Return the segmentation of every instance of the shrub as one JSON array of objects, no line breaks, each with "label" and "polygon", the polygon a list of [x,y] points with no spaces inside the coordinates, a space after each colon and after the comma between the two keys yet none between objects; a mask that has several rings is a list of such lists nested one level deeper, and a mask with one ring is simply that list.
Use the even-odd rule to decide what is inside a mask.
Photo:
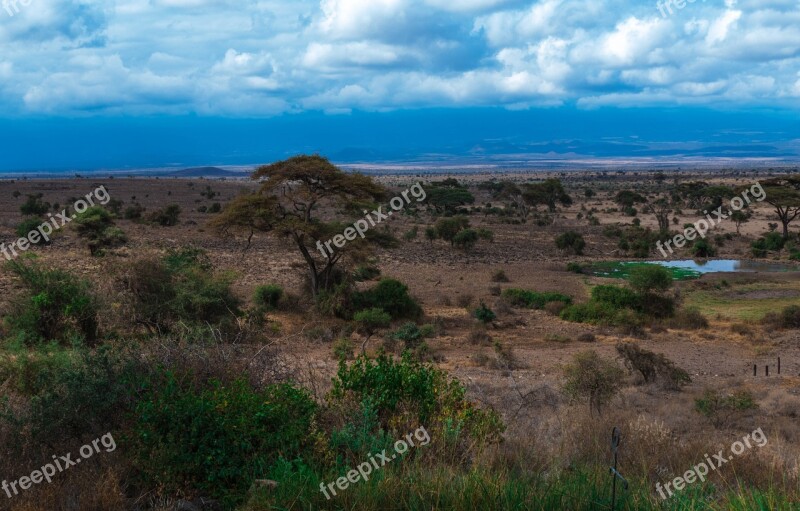
[{"label": "shrub", "polygon": [[493,282],[504,283],[510,282],[510,280],[507,276],[503,269],[494,272],[491,278],[492,283]]},{"label": "shrub", "polygon": [[416,225],[413,228],[408,231],[404,233],[402,237],[404,241],[411,241],[417,238],[419,229]]},{"label": "shrub", "polygon": [[469,228],[469,220],[463,216],[458,216],[450,218],[443,218],[437,221],[435,228],[437,237],[449,242],[454,246],[456,235],[463,230]]},{"label": "shrub", "polygon": [[92,256],[100,254],[104,249],[119,246],[125,243],[127,239],[123,231],[115,226],[111,214],[103,208],[98,206],[92,206],[82,213],[77,215],[72,224],[80,237],[88,241],[88,247]]},{"label": "shrub", "polygon": [[477,234],[480,239],[487,241],[491,243],[494,241],[494,232],[486,228],[480,228],[478,229],[477,230]]},{"label": "shrub", "polygon": [[358,312],[354,314],[354,320],[357,325],[358,330],[369,338],[379,329],[388,327],[391,322],[391,316],[382,309],[380,308],[370,308]]},{"label": "shrub", "polygon": [[673,390],[678,390],[683,386],[691,382],[689,375],[686,371],[678,367],[662,354],[658,354],[644,349],[633,343],[618,343],[615,349],[623,359],[626,366],[631,371],[635,370],[639,372],[646,383],[653,382],[657,377],[663,380],[664,387]]},{"label": "shrub", "polygon": [[352,297],[353,310],[361,310],[369,308],[378,308],[382,309],[390,315],[393,319],[408,318],[413,319],[419,316],[421,309],[417,303],[408,293],[408,287],[397,280],[386,278],[379,281],[377,285],[373,288],[365,291],[354,293]]},{"label": "shrub", "polygon": [[238,315],[240,302],[231,291],[232,276],[228,274],[215,274],[210,263],[202,250],[191,248],[171,251],[161,259],[144,259],[133,262],[121,279],[123,285],[129,296],[133,323],[144,326],[152,332],[169,332],[176,322],[196,323],[200,321],[218,323],[232,314]]},{"label": "shrub", "polygon": [[421,328],[414,322],[406,322],[397,330],[389,335],[392,340],[404,342],[406,349],[414,349],[422,343],[424,338],[428,337],[433,334],[433,330],[431,326],[427,325]]},{"label": "shrub", "polygon": [[353,344],[350,339],[346,338],[341,338],[333,344],[333,353],[337,360],[352,360],[354,357],[354,348]]},{"label": "shrub", "polygon": [[329,395],[329,403],[343,405],[352,400],[359,404],[360,409],[370,409],[377,421],[375,429],[391,430],[390,425],[401,419],[404,425],[413,420],[415,424],[425,424],[432,435],[435,426],[446,427],[451,431],[459,431],[459,438],[465,441],[479,442],[498,441],[503,430],[499,416],[494,412],[477,409],[466,398],[466,390],[462,384],[441,370],[414,360],[410,352],[405,352],[400,360],[395,360],[385,354],[380,354],[375,361],[362,356],[350,365],[340,364],[339,370],[333,381],[333,387]]},{"label": "shrub", "polygon": [[590,301],[586,303],[571,305],[563,309],[560,314],[562,320],[581,323],[613,324],[618,310],[613,305],[606,303],[594,301]]},{"label": "shrub", "polygon": [[598,285],[592,289],[591,294],[592,300],[601,303],[610,305],[618,309],[622,309],[626,308],[635,309],[640,306],[640,299],[638,295],[630,289],[622,287],[607,285]]},{"label": "shrub", "polygon": [[707,389],[701,398],[695,399],[695,410],[710,420],[715,427],[720,427],[724,425],[734,416],[746,411],[754,409],[758,407],[752,394],[748,391],[743,390],[724,396],[717,391]]},{"label": "shrub", "polygon": [[554,302],[562,302],[566,304],[571,304],[573,300],[569,296],[554,292],[538,292],[514,288],[510,288],[503,291],[502,295],[512,306],[523,307],[533,309],[543,309],[547,303]]},{"label": "shrub", "polygon": [[623,371],[612,361],[601,358],[595,351],[585,351],[575,355],[572,362],[564,368],[565,382],[563,388],[566,395],[573,400],[582,399],[588,399],[590,412],[597,411],[601,413],[603,407],[608,404],[621,388],[623,383]]},{"label": "shrub", "polygon": [[560,235],[555,238],[555,243],[558,249],[563,250],[570,250],[576,255],[582,255],[585,247],[585,241],[581,235],[574,231],[569,231]]},{"label": "shrub", "polygon": [[669,270],[661,266],[654,265],[635,266],[630,272],[629,283],[633,289],[642,294],[654,292],[663,292],[669,289],[672,285],[673,278]]},{"label": "shrub", "polygon": [[752,252],[755,257],[766,257],[768,251],[780,251],[784,246],[786,241],[780,233],[776,232],[771,232],[751,243]]},{"label": "shrub", "polygon": [[566,269],[567,271],[575,273],[580,274],[584,272],[584,268],[579,263],[571,262],[569,264],[568,262]]},{"label": "shrub", "polygon": [[468,228],[460,231],[452,238],[452,245],[463,250],[468,251],[472,249],[477,244],[479,237],[476,231]]},{"label": "shrub", "polygon": [[34,195],[28,195],[27,200],[20,206],[20,210],[23,215],[36,216],[41,216],[46,214],[50,210],[51,204],[42,200],[43,194],[39,193]]},{"label": "shrub", "polygon": [[[29,234],[34,231],[37,231],[42,223],[41,219],[37,217],[31,217],[23,220],[16,228],[16,234],[21,238],[27,238]],[[37,242],[31,244],[38,245],[48,245],[51,243],[50,239],[40,236]]]},{"label": "shrub", "polygon": [[682,309],[677,312],[673,318],[668,321],[668,327],[676,329],[703,329],[708,328],[709,324],[708,321],[699,310],[692,308],[687,309]]},{"label": "shrub", "polygon": [[99,310],[98,301],[88,281],[79,279],[64,271],[45,269],[34,263],[25,263],[18,261],[10,261],[7,266],[20,281],[25,290],[21,295],[12,299],[10,313],[5,319],[6,324],[12,333],[28,345],[51,341],[67,344],[77,340],[93,345],[98,338],[98,318]]},{"label": "shrub", "polygon": [[178,224],[181,211],[180,205],[172,204],[160,209],[156,210],[150,213],[148,217],[148,221],[163,227],[170,227]]},{"label": "shrub", "polygon": [[762,320],[762,324],[775,328],[786,329],[791,329],[800,328],[800,306],[794,305],[786,306],[780,313],[767,313]]},{"label": "shrub", "polygon": [[473,316],[481,322],[481,323],[486,324],[490,323],[496,319],[496,315],[491,309],[487,307],[483,301],[481,301],[479,307],[473,311]]},{"label": "shrub", "polygon": [[134,465],[147,483],[156,484],[169,493],[196,491],[223,501],[228,508],[240,502],[255,479],[264,476],[269,467],[281,459],[292,459],[302,454],[307,443],[317,406],[306,392],[287,385],[271,385],[262,390],[255,390],[242,380],[226,385],[214,379],[197,390],[172,373],[167,372],[150,379],[136,408],[134,432],[130,451]]},{"label": "shrub", "polygon": [[30,405],[23,414],[11,418],[38,442],[50,444],[62,442],[67,439],[81,439],[88,435],[103,431],[115,430],[123,425],[130,408],[131,398],[137,383],[141,380],[139,367],[132,358],[103,345],[95,351],[81,348],[62,354],[41,351],[25,352],[18,355],[14,363],[22,371],[35,369],[24,389],[31,394]]},{"label": "shrub", "polygon": [[[716,254],[716,249],[704,239],[696,240],[691,249],[692,255],[699,258],[705,258],[714,257]],[[718,244],[721,246],[723,245],[720,243]]]},{"label": "shrub", "polygon": [[255,290],[253,299],[257,306],[270,310],[271,309],[276,309],[284,294],[283,288],[277,285],[271,284],[269,285],[258,286]]},{"label": "shrub", "polygon": [[568,305],[561,301],[552,301],[554,302],[549,302],[545,304],[544,310],[550,314],[556,316],[560,316],[561,311]]},{"label": "shrub", "polygon": [[144,208],[139,204],[137,203],[130,206],[126,207],[123,213],[123,218],[127,220],[131,220],[135,221],[141,219],[144,211]]}]

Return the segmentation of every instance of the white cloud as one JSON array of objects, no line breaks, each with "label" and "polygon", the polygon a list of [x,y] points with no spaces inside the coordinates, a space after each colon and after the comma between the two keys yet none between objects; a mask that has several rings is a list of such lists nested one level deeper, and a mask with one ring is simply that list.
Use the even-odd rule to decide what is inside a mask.
[{"label": "white cloud", "polygon": [[1,79],[0,114],[40,112],[62,114],[192,112],[210,115],[272,115],[309,108],[340,113],[360,109],[380,110],[412,107],[489,105],[516,108],[567,102],[584,107],[699,104],[796,106],[800,90],[800,6],[796,0],[735,0],[689,3],[665,19],[652,2],[639,3],[622,0],[191,0],[36,0],[12,18],[0,9]]}]

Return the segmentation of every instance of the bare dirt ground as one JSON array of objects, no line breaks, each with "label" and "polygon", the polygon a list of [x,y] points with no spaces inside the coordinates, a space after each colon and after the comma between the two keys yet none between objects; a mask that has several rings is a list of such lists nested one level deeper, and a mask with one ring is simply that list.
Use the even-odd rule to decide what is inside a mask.
[{"label": "bare dirt ground", "polygon": [[[402,280],[422,303],[426,321],[439,325],[439,335],[428,341],[437,363],[467,384],[471,397],[502,412],[512,431],[525,432],[538,427],[550,416],[570,409],[559,391],[563,366],[579,351],[592,349],[607,357],[616,358],[615,344],[634,339],[644,348],[663,354],[690,373],[693,382],[681,392],[666,392],[650,384],[628,386],[617,406],[666,426],[673,434],[694,435],[711,429],[707,422],[693,410],[693,400],[709,388],[728,391],[745,387],[753,393],[760,407],[731,426],[724,438],[762,427],[778,440],[768,446],[796,460],[800,437],[800,331],[768,331],[756,322],[744,322],[710,306],[708,330],[648,330],[643,338],[632,339],[609,328],[566,322],[544,311],[515,310],[499,311],[497,327],[488,331],[492,341],[475,344],[468,340],[476,326],[463,302],[474,308],[481,300],[493,308],[497,301],[495,286],[562,292],[584,302],[591,284],[606,280],[565,271],[567,262],[619,258],[615,242],[602,235],[603,226],[632,219],[603,211],[615,206],[609,195],[643,179],[639,176],[589,173],[562,176],[576,203],[559,212],[553,226],[503,224],[490,217],[472,215],[471,223],[494,230],[494,243],[481,242],[471,253],[459,252],[440,240],[430,244],[421,233],[432,221],[424,214],[417,220],[396,216],[389,222],[397,237],[416,224],[421,230],[417,239],[377,254],[382,275]],[[213,215],[197,212],[199,206],[225,202],[256,185],[245,181],[100,178],[38,181],[0,181],[0,239],[8,242],[17,238],[13,230],[22,218],[18,208],[28,194],[44,193],[44,200],[64,206],[103,183],[113,198],[129,203],[138,202],[148,210],[174,203],[182,207],[181,225],[165,229],[118,219],[130,242],[106,257],[92,258],[73,230],[65,227],[50,246],[32,249],[46,264],[66,268],[94,281],[100,289],[110,289],[115,271],[134,257],[190,244],[205,249],[218,269],[235,271],[235,291],[246,300],[258,284],[278,283],[297,296],[304,294],[301,261],[293,247],[283,240],[258,234],[246,252],[244,238],[223,238],[205,225]],[[276,313],[274,341],[305,383],[322,393],[337,367],[331,341],[318,331],[334,322],[317,316],[308,303],[306,312]],[[800,303],[800,273],[750,275],[761,283],[775,282],[776,290],[737,291],[735,277],[716,274],[704,276],[700,281],[711,286],[723,279],[732,284],[725,297],[732,300],[778,298],[787,304]],[[749,258],[749,241],[767,231],[772,212],[766,204],[756,206],[756,216],[741,228],[743,233],[719,248],[718,258]],[[587,240],[586,256],[576,257],[559,253],[552,238],[569,228],[581,232]],[[479,363],[482,357],[493,359],[495,341],[514,354],[518,368],[510,370]],[[583,206],[598,209],[599,227],[575,218]],[[15,285],[6,271],[0,272],[0,294],[10,297]],[[699,291],[696,283],[687,280],[676,285],[683,299]],[[397,190],[415,181],[413,175],[383,179]],[[711,177],[721,182],[744,183],[754,179],[743,174]],[[497,269],[506,272],[510,283],[493,283],[490,278]],[[736,233],[735,224],[726,221],[713,234]],[[641,213],[642,226],[658,227],[652,215]],[[476,191],[476,206],[492,201],[484,192]],[[588,343],[576,340],[583,333],[593,333],[597,341]],[[210,200],[200,194],[208,185],[219,195]],[[588,200],[582,195],[585,187],[596,189],[598,196]],[[696,220],[687,210],[677,225]],[[778,356],[782,362],[781,375],[776,375]],[[765,366],[770,364],[770,378],[763,376]],[[371,351],[382,343],[378,339],[371,342]],[[358,334],[351,334],[355,345],[360,346]],[[753,364],[759,366],[757,378],[753,376]],[[520,181],[532,176],[509,176]]]}]

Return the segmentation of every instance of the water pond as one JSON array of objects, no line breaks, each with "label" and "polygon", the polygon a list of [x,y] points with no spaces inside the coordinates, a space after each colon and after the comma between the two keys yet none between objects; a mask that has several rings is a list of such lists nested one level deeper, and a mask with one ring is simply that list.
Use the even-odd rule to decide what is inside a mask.
[{"label": "water pond", "polygon": [[739,260],[675,260],[673,261],[610,261],[595,263],[587,268],[590,274],[597,276],[626,279],[633,268],[646,265],[661,265],[671,270],[674,280],[684,280],[697,278],[707,273],[774,272],[799,271],[800,267],[788,264],[761,261]]}]

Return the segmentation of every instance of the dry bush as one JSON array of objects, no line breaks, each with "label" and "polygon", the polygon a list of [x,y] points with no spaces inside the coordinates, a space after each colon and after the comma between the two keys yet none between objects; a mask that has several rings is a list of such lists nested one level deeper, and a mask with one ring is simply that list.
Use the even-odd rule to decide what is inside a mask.
[{"label": "dry bush", "polygon": [[747,338],[751,338],[754,336],[754,332],[750,327],[743,323],[735,323],[730,326],[731,331],[740,335]]},{"label": "dry bush", "polygon": [[149,361],[152,367],[160,366],[182,373],[190,374],[195,382],[204,382],[214,378],[226,383],[239,379],[244,378],[257,389],[273,383],[285,382],[293,379],[294,373],[278,350],[273,345],[244,345],[210,341],[203,345],[178,338],[169,337],[151,341],[142,348],[142,356]]},{"label": "dry bush", "polygon": [[578,341],[581,342],[591,343],[596,342],[596,337],[593,333],[589,332],[587,332],[580,334],[577,338]]},{"label": "dry bush", "polygon": [[544,310],[548,313],[554,316],[559,316],[561,312],[567,305],[563,302],[559,301],[549,302],[544,306]]},{"label": "dry bush", "polygon": [[457,306],[464,308],[469,308],[472,304],[474,300],[474,296],[470,294],[463,294],[465,295],[460,295],[456,298],[456,302]]},{"label": "dry bush", "polygon": [[496,300],[492,306],[492,310],[499,316],[511,316],[515,314],[513,309],[506,299],[500,299]]},{"label": "dry bush", "polygon": [[510,280],[507,276],[504,270],[498,270],[493,273],[492,278],[491,277],[492,282],[502,283],[506,283],[510,282]]},{"label": "dry bush", "polygon": [[487,345],[491,343],[492,339],[490,335],[487,332],[485,328],[476,326],[471,329],[467,337],[470,344],[477,345]]}]

